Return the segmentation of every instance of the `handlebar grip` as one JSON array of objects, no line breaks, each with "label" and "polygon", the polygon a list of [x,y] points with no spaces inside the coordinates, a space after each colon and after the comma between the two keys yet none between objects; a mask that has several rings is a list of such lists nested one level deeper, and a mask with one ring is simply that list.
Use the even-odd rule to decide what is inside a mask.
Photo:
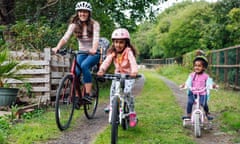
[{"label": "handlebar grip", "polygon": [[67,54],[67,50],[65,49],[59,49],[57,52],[57,54],[64,55],[66,55]]},{"label": "handlebar grip", "polygon": [[125,74],[104,74],[103,76],[99,76],[99,78],[110,79],[117,79],[115,78],[120,79],[120,78],[131,79],[135,79],[140,78],[143,76],[139,74],[137,75],[135,76],[137,77],[132,77],[128,74],[124,75]]}]

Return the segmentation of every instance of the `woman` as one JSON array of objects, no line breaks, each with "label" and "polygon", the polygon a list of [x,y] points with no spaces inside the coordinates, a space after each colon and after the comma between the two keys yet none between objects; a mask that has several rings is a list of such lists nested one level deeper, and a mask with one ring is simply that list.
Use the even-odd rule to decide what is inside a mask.
[{"label": "woman", "polygon": [[[76,69],[76,73],[78,77],[82,71],[83,75],[83,79],[86,90],[86,92],[83,98],[83,99],[87,101],[91,101],[90,92],[91,92],[92,84],[92,79],[91,74],[89,69],[93,66],[97,64],[99,62],[100,56],[97,52],[97,50],[99,39],[99,34],[100,28],[99,23],[91,18],[92,11],[92,7],[90,3],[82,1],[77,3],[75,8],[76,12],[76,15],[74,15],[70,22],[70,23],[66,32],[59,42],[56,47],[51,50],[55,52],[55,53],[63,46],[66,44],[73,32],[76,37],[78,42],[79,48],[79,50],[84,51],[88,51],[88,54],[78,54],[77,59],[77,63],[80,65],[81,69],[77,68]],[[78,94],[77,95],[77,99],[79,99]],[[77,105],[77,110],[79,107],[79,105]]]}]

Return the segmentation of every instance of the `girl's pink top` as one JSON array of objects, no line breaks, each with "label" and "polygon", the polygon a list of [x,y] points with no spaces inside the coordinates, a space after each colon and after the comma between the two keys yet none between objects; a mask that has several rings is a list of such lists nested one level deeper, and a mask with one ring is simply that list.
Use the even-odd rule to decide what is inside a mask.
[{"label": "girl's pink top", "polygon": [[[194,72],[190,74],[192,79],[192,87],[202,89],[200,88],[205,88],[206,86],[207,80],[209,76],[207,76],[209,75],[203,72],[202,74],[198,74]],[[200,95],[205,95],[208,93],[205,91],[203,92],[201,92]],[[198,93],[195,93],[193,90],[193,94],[196,94]]]},{"label": "girl's pink top", "polygon": [[103,62],[100,67],[101,70],[102,68],[105,72],[109,66],[110,66],[113,60],[115,67],[115,73],[132,74],[137,74],[138,72],[138,68],[135,57],[131,49],[127,47],[123,52],[120,57],[114,55],[117,55],[114,53],[108,54],[106,58]]}]

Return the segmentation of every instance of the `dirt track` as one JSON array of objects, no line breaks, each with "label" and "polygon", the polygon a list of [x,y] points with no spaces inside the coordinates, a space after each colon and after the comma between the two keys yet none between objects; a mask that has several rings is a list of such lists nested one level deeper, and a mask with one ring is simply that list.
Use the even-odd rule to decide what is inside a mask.
[{"label": "dirt track", "polygon": [[[103,111],[104,107],[106,106],[108,102],[100,104],[96,113],[96,117],[92,120],[88,120],[84,117],[78,120],[78,125],[72,130],[63,132],[60,138],[59,139],[53,140],[46,142],[46,144],[91,144],[95,136],[99,133],[105,129],[108,124],[108,115],[106,115]],[[204,131],[203,130],[203,134],[201,138],[195,138],[196,142],[196,143],[201,144],[233,144],[233,143],[229,141],[233,138],[232,137],[224,133],[220,132],[218,128],[218,124],[214,124],[212,130]],[[165,78],[160,76],[159,78],[164,81],[173,92],[176,97],[176,99],[180,106],[185,110],[186,102],[186,93],[182,91],[180,91],[177,85],[171,81]],[[144,77],[138,80],[137,80],[134,91],[134,95],[138,95],[141,91],[143,87],[144,83]],[[190,134],[194,138],[191,131],[189,129],[189,136]],[[81,114],[83,110],[80,110]]]}]

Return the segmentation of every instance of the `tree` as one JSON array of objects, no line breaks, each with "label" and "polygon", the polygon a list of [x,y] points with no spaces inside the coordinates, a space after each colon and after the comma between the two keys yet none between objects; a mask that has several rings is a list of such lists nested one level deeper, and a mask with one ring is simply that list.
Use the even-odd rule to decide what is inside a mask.
[{"label": "tree", "polygon": [[0,25],[7,25],[15,22],[14,9],[15,4],[15,0],[0,0]]}]

